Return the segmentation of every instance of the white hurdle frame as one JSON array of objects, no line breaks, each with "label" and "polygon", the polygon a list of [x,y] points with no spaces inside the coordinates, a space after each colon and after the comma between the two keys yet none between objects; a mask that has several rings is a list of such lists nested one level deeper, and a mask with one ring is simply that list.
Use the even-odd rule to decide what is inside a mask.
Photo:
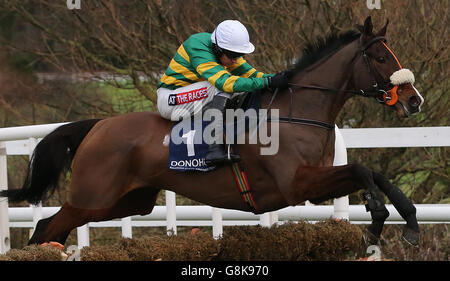
[{"label": "white hurdle frame", "polygon": [[[347,164],[347,154],[346,149],[353,148],[399,147],[431,147],[450,146],[450,127],[385,128],[349,129],[340,129],[336,128],[335,158],[333,165],[337,166]],[[39,139],[43,137],[58,127],[67,123],[50,124],[4,128],[0,128],[0,190],[8,189],[7,174],[7,155],[31,155]],[[286,220],[286,213],[299,208],[306,219],[323,218],[324,214],[331,214],[332,218],[351,219],[356,217],[360,220],[365,216],[363,206],[349,206],[347,196],[334,200],[333,210],[330,212],[329,206],[315,206],[307,202],[302,206],[291,207],[275,212],[266,213],[259,216],[259,224],[268,227],[277,222],[280,215]],[[140,222],[139,217],[132,216],[115,221],[96,223],[90,223],[77,228],[78,238],[78,247],[89,246],[89,226],[105,226],[122,227],[122,236],[132,238],[132,226]],[[208,214],[212,219],[213,237],[217,239],[222,235],[225,217],[228,221],[229,217],[251,219],[253,214],[248,215],[244,212],[208,207]],[[450,223],[450,204],[423,205],[418,204],[418,219],[423,216],[426,222]],[[7,199],[1,198],[0,203],[0,253],[6,253],[10,248],[9,217],[10,217]],[[175,192],[166,191],[165,223],[168,234],[177,234],[177,211],[176,200]],[[42,207],[42,205],[32,206],[32,229],[36,226],[37,221],[43,217],[44,209],[55,207]],[[202,209],[203,206],[181,206]],[[388,220],[397,215],[390,210],[391,216]],[[11,212],[21,209],[28,208],[11,208]],[[255,223],[252,221],[245,221],[241,223]],[[292,214],[287,216],[292,219]],[[157,205],[155,212],[159,209]],[[388,209],[393,207],[387,205]]]}]

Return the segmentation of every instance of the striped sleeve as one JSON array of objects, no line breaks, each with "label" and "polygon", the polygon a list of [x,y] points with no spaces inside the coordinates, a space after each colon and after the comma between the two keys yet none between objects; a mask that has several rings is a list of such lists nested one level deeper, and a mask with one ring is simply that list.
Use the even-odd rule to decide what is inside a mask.
[{"label": "striped sleeve", "polygon": [[245,78],[251,77],[254,78],[260,78],[273,76],[273,74],[265,74],[262,72],[258,71],[249,64],[242,57],[238,59],[238,61],[234,65],[227,69],[231,72],[231,74],[239,76]]},{"label": "striped sleeve", "polygon": [[258,78],[254,76],[252,77],[242,77],[238,75],[234,75],[228,71],[222,66],[216,62],[214,58],[207,59],[209,56],[205,54],[202,55],[201,52],[196,52],[196,54],[190,56],[191,60],[191,63],[198,73],[206,80],[220,90],[228,93],[241,92],[248,92],[264,88],[267,83],[265,78],[260,77]]}]

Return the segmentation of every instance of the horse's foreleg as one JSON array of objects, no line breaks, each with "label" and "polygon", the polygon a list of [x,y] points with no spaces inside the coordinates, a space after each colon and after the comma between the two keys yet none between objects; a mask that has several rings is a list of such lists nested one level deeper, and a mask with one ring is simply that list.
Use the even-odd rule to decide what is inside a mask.
[{"label": "horse's foreleg", "polygon": [[404,229],[403,236],[405,240],[413,245],[418,245],[419,241],[419,227],[416,216],[416,209],[412,203],[399,188],[390,183],[387,178],[380,174],[373,171],[373,178],[378,187],[384,192],[402,217],[407,223]]},{"label": "horse's foreleg", "polygon": [[[299,166],[294,177],[292,200],[304,199],[300,201],[309,200],[314,203],[319,203],[329,199],[341,197],[362,189],[376,188],[371,171],[360,165],[356,164],[350,164],[350,165],[327,167]],[[291,203],[297,204],[299,202],[288,202],[292,205]]]},{"label": "horse's foreleg", "polygon": [[385,205],[384,196],[380,192],[379,187],[374,186],[367,189],[363,194],[363,199],[367,202],[366,207],[366,211],[370,211],[372,221],[371,225],[369,225],[365,234],[365,239],[368,244],[374,244],[378,243],[385,221],[389,216],[389,212]]},{"label": "horse's foreleg", "polygon": [[385,206],[383,196],[381,196],[379,190],[374,181],[372,173],[369,169],[357,164],[350,164],[350,165],[331,167],[322,167],[300,166],[296,172],[294,184],[294,194],[292,198],[296,198],[299,202],[308,200],[315,204],[325,201],[329,199],[341,197],[365,188],[364,197],[368,202],[366,206],[367,210],[371,212],[372,223],[368,228],[371,243],[375,243],[381,234],[385,220],[389,217],[389,213]]}]

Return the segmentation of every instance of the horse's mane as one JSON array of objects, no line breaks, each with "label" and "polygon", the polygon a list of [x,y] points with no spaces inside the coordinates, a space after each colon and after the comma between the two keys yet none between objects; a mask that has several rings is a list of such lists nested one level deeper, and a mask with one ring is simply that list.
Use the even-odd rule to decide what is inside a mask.
[{"label": "horse's mane", "polygon": [[294,68],[292,69],[293,73],[298,73],[304,70],[310,66],[314,64],[321,59],[329,55],[334,53],[342,47],[357,39],[360,35],[360,33],[354,30],[352,30],[342,33],[332,33],[326,37],[318,37],[315,42],[308,43],[304,49],[301,57],[295,64]]}]

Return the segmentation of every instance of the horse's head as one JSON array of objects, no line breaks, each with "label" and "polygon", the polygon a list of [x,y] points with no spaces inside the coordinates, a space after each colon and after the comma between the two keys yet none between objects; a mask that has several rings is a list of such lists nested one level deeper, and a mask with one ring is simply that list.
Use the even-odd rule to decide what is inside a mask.
[{"label": "horse's head", "polygon": [[361,33],[361,37],[359,43],[359,48],[362,55],[358,56],[358,60],[354,64],[353,74],[354,79],[353,83],[357,89],[368,89],[371,85],[372,89],[366,92],[372,92],[379,102],[396,108],[399,117],[407,117],[411,114],[419,112],[424,100],[418,91],[413,85],[415,80],[413,74],[410,70],[403,68],[394,53],[386,44],[385,36],[389,20],[381,30],[375,33],[373,31],[373,27],[370,16],[365,21],[363,26],[357,24],[357,27]]}]

